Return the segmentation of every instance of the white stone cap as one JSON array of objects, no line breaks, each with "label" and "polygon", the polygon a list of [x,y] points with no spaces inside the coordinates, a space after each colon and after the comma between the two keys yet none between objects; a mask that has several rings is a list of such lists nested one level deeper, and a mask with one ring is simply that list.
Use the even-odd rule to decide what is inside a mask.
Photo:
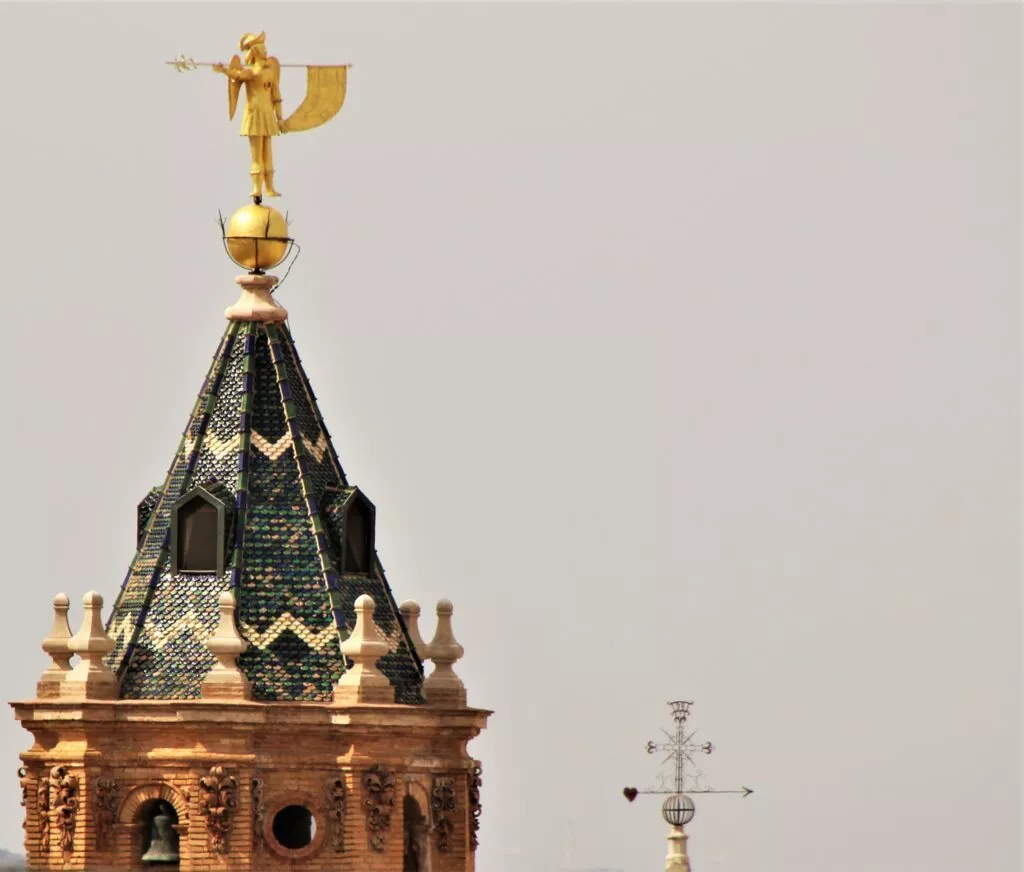
[{"label": "white stone cap", "polygon": [[95,591],[89,591],[83,598],[83,603],[85,614],[79,630],[69,641],[69,649],[84,656],[89,655],[104,655],[114,650],[117,644],[107,635],[102,619],[102,607],[104,601],[102,595]]},{"label": "white stone cap", "polygon": [[419,620],[421,613],[421,609],[418,603],[412,600],[407,600],[400,603],[399,610],[404,621],[410,638],[421,661],[429,660],[429,645],[423,640],[419,627]]},{"label": "white stone cap", "polygon": [[235,620],[236,599],[231,591],[223,591],[219,596],[219,624],[213,636],[205,642],[206,646],[219,659],[224,656],[230,657],[233,665],[234,657],[248,650],[248,644],[238,631]]},{"label": "white stone cap", "polygon": [[68,619],[70,601],[67,595],[63,593],[59,593],[54,596],[52,603],[54,614],[54,621],[48,636],[43,640],[42,649],[49,655],[62,654],[70,652],[68,641],[73,636]]},{"label": "white stone cap", "polygon": [[363,594],[355,600],[356,621],[351,635],[340,644],[341,652],[353,661],[353,666],[342,674],[334,688],[334,703],[339,705],[389,703],[394,702],[394,688],[387,677],[376,667],[376,661],[389,652],[390,648],[381,635],[374,621],[375,602],[369,595]]}]

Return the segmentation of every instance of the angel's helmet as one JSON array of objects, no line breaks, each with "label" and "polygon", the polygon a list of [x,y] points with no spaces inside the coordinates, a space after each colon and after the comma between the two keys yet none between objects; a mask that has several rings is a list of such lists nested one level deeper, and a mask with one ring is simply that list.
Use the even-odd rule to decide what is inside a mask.
[{"label": "angel's helmet", "polygon": [[246,63],[251,65],[257,58],[266,57],[265,32],[258,33],[248,33],[243,36],[240,41],[240,50],[246,52]]}]

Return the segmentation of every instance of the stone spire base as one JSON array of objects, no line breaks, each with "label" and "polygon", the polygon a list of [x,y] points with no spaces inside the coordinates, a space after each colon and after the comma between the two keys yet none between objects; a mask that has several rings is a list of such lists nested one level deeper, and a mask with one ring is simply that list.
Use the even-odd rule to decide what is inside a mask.
[{"label": "stone spire base", "polygon": [[231,321],[283,322],[288,318],[288,311],[273,299],[271,294],[278,281],[276,276],[261,274],[243,274],[234,279],[242,288],[241,296],[236,303],[225,310],[225,317]]},{"label": "stone spire base", "polygon": [[668,842],[668,853],[666,859],[665,872],[692,872],[686,848],[688,837],[683,828],[674,826],[667,838]]}]

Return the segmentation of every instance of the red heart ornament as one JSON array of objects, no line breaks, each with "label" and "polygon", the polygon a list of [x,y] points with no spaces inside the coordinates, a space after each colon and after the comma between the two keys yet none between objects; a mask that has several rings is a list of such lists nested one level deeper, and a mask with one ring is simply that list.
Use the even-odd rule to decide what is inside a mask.
[{"label": "red heart ornament", "polygon": [[631,787],[627,787],[623,789],[623,794],[629,802],[633,802],[638,794],[638,789]]}]

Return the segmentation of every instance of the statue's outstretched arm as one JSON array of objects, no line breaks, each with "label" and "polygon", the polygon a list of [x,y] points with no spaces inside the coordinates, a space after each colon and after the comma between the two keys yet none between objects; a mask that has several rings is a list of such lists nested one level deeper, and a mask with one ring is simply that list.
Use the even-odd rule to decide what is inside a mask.
[{"label": "statue's outstretched arm", "polygon": [[212,68],[214,72],[223,73],[231,79],[241,82],[250,80],[256,75],[254,71],[246,67],[234,68],[228,67],[222,64],[214,64]]}]

